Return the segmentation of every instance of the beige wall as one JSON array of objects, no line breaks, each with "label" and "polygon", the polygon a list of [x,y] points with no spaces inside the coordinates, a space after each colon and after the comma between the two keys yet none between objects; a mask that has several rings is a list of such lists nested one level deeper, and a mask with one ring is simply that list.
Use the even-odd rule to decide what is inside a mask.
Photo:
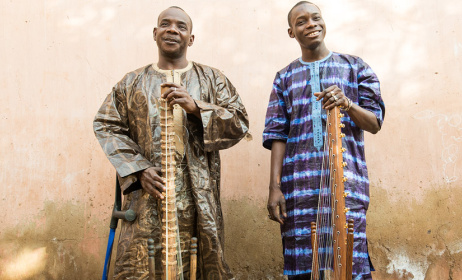
[{"label": "beige wall", "polygon": [[[114,190],[114,172],[93,135],[92,118],[111,87],[127,72],[155,61],[157,54],[151,33],[159,11],[173,4],[182,6],[194,20],[195,45],[188,52],[189,59],[219,68],[229,77],[240,93],[249,113],[254,141],[242,143],[223,153],[223,201],[225,212],[228,261],[239,279],[281,279],[282,263],[278,226],[266,219],[266,202],[270,153],[261,147],[261,136],[268,97],[275,73],[300,55],[298,44],[287,36],[286,13],[296,1],[224,1],[64,1],[13,1],[1,0],[0,5],[0,120],[0,173],[2,210],[0,214],[0,279],[98,279],[102,271]],[[387,110],[382,132],[365,137],[371,185],[371,205],[368,215],[369,248],[376,268],[375,279],[462,279],[462,232],[460,198],[462,194],[462,97],[462,1],[392,0],[334,0],[319,2],[328,28],[327,45],[331,50],[358,55],[371,65],[380,78]]]}]

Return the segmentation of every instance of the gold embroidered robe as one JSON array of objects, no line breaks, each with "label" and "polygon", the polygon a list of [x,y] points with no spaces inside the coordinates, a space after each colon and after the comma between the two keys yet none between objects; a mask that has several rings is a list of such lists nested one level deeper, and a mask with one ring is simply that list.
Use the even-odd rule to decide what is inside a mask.
[{"label": "gold embroidered robe", "polygon": [[[190,238],[194,236],[198,237],[198,274],[201,279],[229,279],[233,277],[224,259],[223,247],[224,243],[223,220],[220,199],[220,163],[219,150],[228,148],[239,142],[248,132],[249,123],[246,111],[236,90],[227,78],[218,70],[198,63],[190,62],[187,68],[182,70],[181,81],[200,108],[201,120],[194,116],[184,113],[184,156],[177,154],[177,170],[176,179],[177,203],[183,261],[183,269],[188,280]],[[100,108],[94,120],[94,128],[95,134],[108,158],[115,168],[124,196],[123,210],[131,206],[137,214],[137,219],[132,223],[122,222],[117,252],[114,279],[148,279],[147,253],[147,238],[153,238],[156,245],[156,278],[161,276],[161,227],[157,205],[157,201],[144,191],[137,180],[136,173],[149,167],[160,167],[161,161],[159,113],[157,102],[160,96],[160,84],[166,81],[166,75],[154,65],[148,65],[125,75],[121,81],[117,83]]]}]

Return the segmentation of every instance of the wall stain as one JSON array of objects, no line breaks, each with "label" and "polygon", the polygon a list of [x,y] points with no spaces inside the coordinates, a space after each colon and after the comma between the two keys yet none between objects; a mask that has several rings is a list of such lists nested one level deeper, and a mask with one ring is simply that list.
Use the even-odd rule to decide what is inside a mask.
[{"label": "wall stain", "polygon": [[[371,257],[377,271],[373,273],[374,280],[462,280],[462,223],[458,222],[462,214],[462,209],[455,198],[462,196],[462,189],[446,186],[433,188],[418,200],[411,197],[401,199],[399,203],[386,198],[394,195],[385,189],[377,186],[372,186],[367,232]],[[45,203],[42,211],[35,216],[33,222],[20,223],[16,228],[6,229],[0,239],[0,279],[39,279],[97,279],[101,277],[107,240],[109,216],[102,220],[90,214],[84,205],[67,202],[62,203],[50,202]],[[237,279],[286,279],[282,274],[283,266],[282,250],[279,226],[267,218],[266,199],[238,198],[222,200],[225,223],[225,252],[228,263]],[[7,266],[25,252],[33,253],[44,258],[33,274],[8,275]]]},{"label": "wall stain", "polygon": [[[386,199],[394,194],[379,186],[371,186],[371,202],[368,214],[368,226],[367,231],[371,258],[376,270],[372,275],[375,280],[462,280],[462,223],[458,222],[462,214],[462,208],[456,198],[462,196],[462,189],[449,185],[443,186],[434,186],[431,191],[424,192],[423,198],[418,200],[410,197],[408,203],[404,198],[398,202]],[[227,260],[237,279],[285,279],[282,273],[283,266],[282,249],[279,228],[277,224],[267,219],[266,200],[240,198],[238,199],[223,200],[223,206],[225,218],[226,252]]]},{"label": "wall stain", "polygon": [[373,274],[375,279],[400,280],[416,279],[421,280],[462,280],[462,225],[459,221],[462,214],[462,207],[456,198],[462,196],[462,190],[456,186],[444,185],[446,186],[436,186],[425,192],[422,198],[401,198],[399,202],[392,202],[387,198],[394,195],[385,189],[377,186],[371,186],[371,202],[367,217],[368,223],[367,233],[371,258],[377,271]]},{"label": "wall stain", "polygon": [[282,246],[279,225],[267,218],[266,200],[260,199],[240,198],[238,199],[232,199],[222,200],[225,225],[225,255],[229,266],[237,279],[287,279],[282,275],[283,267]]},{"label": "wall stain", "polygon": [[[85,206],[80,204],[73,204],[69,202],[60,203],[48,201],[44,205],[43,210],[39,212],[32,222],[19,223],[17,227],[5,230],[0,239],[0,279],[47,280],[64,279],[68,280],[77,279],[97,279],[101,277],[103,266],[105,250],[107,240],[105,227],[101,224],[107,224],[85,213]],[[21,258],[21,254],[26,255],[29,260],[31,256],[36,256],[32,263],[28,263],[25,259]],[[15,260],[22,263],[14,264]]]}]

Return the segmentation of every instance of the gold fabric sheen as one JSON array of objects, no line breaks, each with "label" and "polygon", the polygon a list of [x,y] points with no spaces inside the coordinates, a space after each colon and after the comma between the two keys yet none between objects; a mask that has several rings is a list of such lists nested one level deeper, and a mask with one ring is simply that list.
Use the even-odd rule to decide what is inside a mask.
[{"label": "gold fabric sheen", "polygon": [[[175,143],[176,150],[180,155],[184,155],[184,139],[185,135],[184,118],[184,110],[177,104],[175,104],[173,110],[175,138],[176,136]],[[158,72],[163,73],[166,77],[166,82],[172,82],[177,84],[182,85],[181,74],[191,69],[192,67],[192,62],[189,62],[185,68],[176,70],[165,70],[158,68],[156,64],[153,64],[153,68]]]},{"label": "gold fabric sheen", "polygon": [[[219,70],[193,62],[190,69],[179,73],[182,83],[200,108],[201,120],[193,115],[183,113],[184,141],[184,154],[177,152],[176,156],[177,166],[175,182],[176,186],[178,215],[185,279],[189,279],[189,253],[191,236],[198,237],[198,279],[232,279],[233,277],[224,259],[224,235],[223,220],[220,199],[220,163],[219,150],[228,148],[239,142],[248,132],[249,123],[247,114],[239,96],[230,82]],[[137,180],[136,173],[150,167],[160,167],[161,163],[159,112],[157,105],[160,94],[160,84],[167,81],[167,75],[154,69],[152,64],[129,73],[115,86],[102,105],[94,119],[94,129],[96,136],[108,158],[115,168],[124,196],[123,210],[128,209],[131,205],[138,215],[134,222],[122,222],[114,272],[114,279],[148,279],[147,240],[152,237],[155,242],[156,274],[159,280],[162,272],[161,253],[161,227],[157,201],[144,191]]]}]

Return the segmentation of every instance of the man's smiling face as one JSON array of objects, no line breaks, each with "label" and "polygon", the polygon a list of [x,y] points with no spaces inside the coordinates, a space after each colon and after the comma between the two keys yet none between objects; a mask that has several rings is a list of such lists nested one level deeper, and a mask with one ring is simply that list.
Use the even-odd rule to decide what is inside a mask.
[{"label": "man's smiling face", "polygon": [[296,7],[291,11],[290,20],[290,27],[288,31],[291,38],[295,38],[299,43],[302,48],[313,50],[317,48],[323,41],[325,37],[326,33],[326,28],[325,23],[322,17],[321,12],[318,7],[312,4],[303,4]]},{"label": "man's smiling face", "polygon": [[158,21],[158,26],[154,30],[154,39],[156,42],[161,54],[167,57],[176,58],[185,55],[188,46],[192,46],[194,39],[194,35],[191,35],[192,27],[192,23],[188,15],[183,10],[176,8],[170,8],[160,13]]}]

